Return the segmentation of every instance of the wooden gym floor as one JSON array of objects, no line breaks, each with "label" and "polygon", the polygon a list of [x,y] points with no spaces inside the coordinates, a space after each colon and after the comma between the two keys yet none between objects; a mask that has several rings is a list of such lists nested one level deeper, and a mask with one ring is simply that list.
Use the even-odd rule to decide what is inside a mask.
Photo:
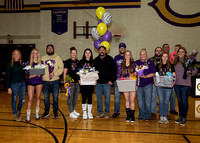
[{"label": "wooden gym floor", "polygon": [[[158,123],[159,119],[159,113],[157,113],[157,118],[148,122],[144,121],[138,121],[137,117],[138,111],[137,100],[136,103],[136,123],[125,123],[125,117],[126,115],[125,110],[124,95],[121,96],[121,115],[117,118],[111,118],[107,119],[103,118],[95,118],[92,120],[83,120],[81,116],[77,119],[73,119],[69,117],[69,113],[67,105],[67,99],[63,92],[59,94],[59,118],[54,120],[52,110],[52,104],[50,110],[50,117],[46,119],[35,120],[35,98],[32,106],[31,119],[30,123],[25,123],[26,115],[26,111],[27,101],[23,106],[22,110],[22,114],[23,120],[20,122],[13,121],[11,106],[11,96],[7,94],[7,92],[0,91],[0,142],[13,142],[17,143],[28,142],[38,142],[47,143],[54,142],[85,143],[95,142],[102,143],[117,143],[124,142],[128,143],[137,142],[143,143],[160,142],[164,143],[165,142],[184,142],[200,142],[200,120],[197,118],[195,118],[195,101],[199,100],[199,98],[195,98],[189,97],[189,104],[188,121],[185,127],[180,126],[175,124],[174,121],[178,116],[170,115],[171,119],[167,125],[162,124]],[[97,112],[97,105],[96,96],[97,95],[93,94],[93,115],[95,116]],[[81,96],[79,93],[79,96],[76,107],[76,110],[82,114],[81,103]],[[114,96],[112,93],[111,97],[110,116],[112,116],[114,109]],[[42,115],[44,110],[43,95],[41,95],[40,115]],[[28,98],[26,93],[26,102]],[[178,112],[178,108],[176,104],[176,109]]]}]

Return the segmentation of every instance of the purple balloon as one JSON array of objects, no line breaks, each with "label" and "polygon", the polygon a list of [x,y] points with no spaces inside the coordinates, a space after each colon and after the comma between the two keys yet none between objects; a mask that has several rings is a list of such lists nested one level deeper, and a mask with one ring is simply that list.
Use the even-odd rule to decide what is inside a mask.
[{"label": "purple balloon", "polygon": [[112,37],[112,33],[111,32],[107,30],[106,32],[102,37],[102,41],[108,41],[109,42],[110,41]]},{"label": "purple balloon", "polygon": [[99,20],[97,25],[101,23],[103,23],[103,21],[101,20]]},{"label": "purple balloon", "polygon": [[94,47],[98,50],[102,41],[103,40],[95,40],[94,43]]}]

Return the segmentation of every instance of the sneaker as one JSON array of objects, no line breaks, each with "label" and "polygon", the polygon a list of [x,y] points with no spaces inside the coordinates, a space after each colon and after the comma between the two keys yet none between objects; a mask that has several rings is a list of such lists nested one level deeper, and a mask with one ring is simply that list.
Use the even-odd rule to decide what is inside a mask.
[{"label": "sneaker", "polygon": [[183,126],[187,125],[186,124],[186,118],[182,118],[180,125]]},{"label": "sneaker", "polygon": [[138,120],[141,121],[144,119],[141,117],[139,117]]},{"label": "sneaker", "polygon": [[159,122],[160,123],[164,123],[163,120],[163,116],[161,116]]},{"label": "sneaker", "polygon": [[27,115],[26,118],[26,122],[30,122],[30,116]]},{"label": "sneaker", "polygon": [[168,124],[169,123],[167,117],[163,117],[163,122],[164,124]]},{"label": "sneaker", "polygon": [[39,113],[38,115],[37,112],[35,115],[35,119],[38,120],[40,119]]},{"label": "sneaker", "polygon": [[49,113],[44,112],[42,116],[40,117],[43,119],[48,117],[49,115]]},{"label": "sneaker", "polygon": [[151,120],[148,118],[145,119],[147,122]]},{"label": "sneaker", "polygon": [[17,116],[16,115],[18,114],[14,114],[13,117],[14,119],[12,120],[16,121],[17,120]]},{"label": "sneaker", "polygon": [[178,115],[178,112],[175,110],[170,110],[170,114]]},{"label": "sneaker", "polygon": [[96,115],[97,118],[103,117],[103,113],[98,112]]},{"label": "sneaker", "polygon": [[88,117],[89,119],[93,119],[93,117],[92,113],[88,113]]},{"label": "sneaker", "polygon": [[110,113],[105,113],[104,118],[109,118],[110,117]]},{"label": "sneaker", "polygon": [[83,113],[83,119],[87,119],[88,117],[87,116],[87,112],[85,110]]},{"label": "sneaker", "polygon": [[112,116],[112,118],[115,118],[121,114],[119,113],[114,113]]},{"label": "sneaker", "polygon": [[54,113],[54,119],[57,119],[58,117],[58,113],[56,113],[58,112]]},{"label": "sneaker", "polygon": [[16,121],[18,121],[18,122],[22,120],[21,113],[19,112],[17,112],[16,117]]},{"label": "sneaker", "polygon": [[180,124],[182,120],[182,119],[181,115],[175,122],[176,124]]},{"label": "sneaker", "polygon": [[78,118],[77,114],[76,116],[74,112],[71,112],[69,115],[69,117],[77,119],[75,118]]},{"label": "sneaker", "polygon": [[80,113],[76,112],[76,110],[73,111],[76,116],[80,116]]}]

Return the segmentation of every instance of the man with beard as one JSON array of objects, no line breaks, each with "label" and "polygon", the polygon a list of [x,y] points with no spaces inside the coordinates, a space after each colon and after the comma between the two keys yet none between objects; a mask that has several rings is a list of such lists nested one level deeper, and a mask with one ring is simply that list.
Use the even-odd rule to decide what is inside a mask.
[{"label": "man with beard", "polygon": [[103,103],[102,96],[104,93],[105,101],[105,112],[104,116],[105,118],[109,118],[110,116],[110,102],[111,84],[112,86],[116,78],[116,68],[115,63],[112,57],[106,54],[106,47],[102,46],[99,49],[99,56],[96,57],[94,61],[94,66],[96,71],[97,69],[99,77],[99,78],[97,81],[96,87],[97,105],[97,110],[98,112],[96,116],[98,118],[103,116]]},{"label": "man with beard", "polygon": [[116,79],[114,82],[114,92],[115,96],[114,103],[114,115],[113,113],[112,117],[115,118],[120,115],[120,105],[121,93],[119,91],[116,81],[118,79],[122,76],[122,65],[124,54],[126,50],[126,44],[124,43],[120,43],[119,46],[119,54],[115,56],[114,60],[116,65],[117,74],[117,78]]},{"label": "man with beard", "polygon": [[[157,91],[155,85],[153,85],[152,95],[151,106],[151,113],[152,117],[150,118],[155,119],[156,119],[157,107],[156,109],[157,101],[157,94],[158,96]],[[160,59],[162,54],[162,48],[160,47],[156,47],[155,52],[154,50],[155,54],[155,55],[148,60],[154,61],[152,62],[156,65],[155,66],[160,63]]]},{"label": "man with beard", "polygon": [[54,47],[52,44],[48,44],[46,48],[46,55],[41,58],[41,59],[47,67],[45,69],[45,73],[43,76],[43,89],[44,97],[45,111],[41,117],[43,119],[49,116],[50,100],[49,101],[50,93],[51,92],[52,92],[53,100],[53,111],[55,120],[57,117],[58,119],[58,101],[59,83],[59,76],[62,74],[63,70],[63,62],[59,56],[54,53]]}]

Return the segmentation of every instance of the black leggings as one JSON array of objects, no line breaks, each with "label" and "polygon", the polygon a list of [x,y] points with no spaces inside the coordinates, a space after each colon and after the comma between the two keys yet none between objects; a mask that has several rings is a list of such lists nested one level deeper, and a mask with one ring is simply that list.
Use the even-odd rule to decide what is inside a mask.
[{"label": "black leggings", "polygon": [[92,95],[94,90],[94,86],[92,85],[82,85],[81,87],[80,85],[80,89],[82,96],[82,104],[86,104],[87,103],[86,101],[88,98],[88,104],[92,104]]}]

